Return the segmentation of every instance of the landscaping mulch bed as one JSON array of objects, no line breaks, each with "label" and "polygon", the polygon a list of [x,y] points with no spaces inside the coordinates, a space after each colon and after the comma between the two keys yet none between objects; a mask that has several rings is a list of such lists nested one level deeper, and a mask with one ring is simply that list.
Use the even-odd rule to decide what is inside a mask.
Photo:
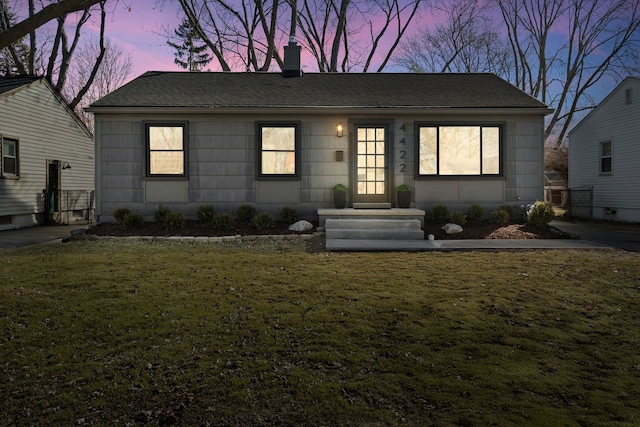
[{"label": "landscaping mulch bed", "polygon": [[[197,221],[187,221],[186,226],[178,230],[170,230],[161,223],[147,222],[141,227],[133,229],[128,229],[118,224],[99,224],[89,229],[87,234],[102,236],[124,237],[129,236],[206,236],[210,237],[234,235],[274,235],[297,234],[312,234],[315,229],[301,233],[288,230],[289,225],[285,223],[278,223],[272,228],[258,230],[252,224],[236,223],[232,230],[219,231],[207,224]],[[425,239],[428,234],[433,234],[436,240],[469,239],[549,239],[564,238],[559,234],[555,233],[548,228],[535,227],[527,223],[496,224],[486,221],[469,221],[463,228],[463,232],[455,234],[448,234],[442,229],[443,223],[428,220],[425,224]]]}]

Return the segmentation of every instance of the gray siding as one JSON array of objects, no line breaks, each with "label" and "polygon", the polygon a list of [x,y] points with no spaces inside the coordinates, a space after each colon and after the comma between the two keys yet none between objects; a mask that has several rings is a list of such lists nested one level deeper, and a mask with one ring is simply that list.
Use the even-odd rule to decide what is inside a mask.
[{"label": "gray siding", "polygon": [[[162,202],[166,207],[182,211],[193,219],[199,205],[212,204],[218,212],[234,213],[241,204],[255,204],[260,212],[270,212],[277,215],[283,206],[294,207],[304,218],[317,219],[317,208],[332,207],[332,188],[337,182],[350,186],[352,156],[348,123],[360,119],[375,119],[375,115],[268,115],[243,116],[238,114],[128,115],[98,113],[96,117],[98,164],[96,175],[98,184],[97,211],[98,221],[112,221],[112,211],[123,206],[141,214],[150,220],[158,203],[145,202],[145,190],[151,181],[145,178],[145,146],[142,123],[146,120],[189,120],[189,172],[187,202]],[[517,205],[532,202],[543,198],[543,116],[451,115],[409,115],[390,117],[386,114],[380,117],[390,123],[393,136],[391,143],[391,183],[393,200],[396,186],[405,183],[414,189],[414,203],[417,208],[430,208],[439,201],[461,209],[472,203],[480,203],[490,208],[506,203]],[[503,122],[505,126],[503,161],[504,177],[492,179],[437,180],[417,180],[414,175],[414,125],[415,121]],[[301,121],[301,176],[297,183],[256,180],[256,147],[255,122],[261,120],[290,120]],[[345,130],[343,138],[336,135],[336,124],[342,124]],[[344,161],[336,161],[336,151],[344,152]]]},{"label": "gray siding", "polygon": [[94,190],[94,148],[93,141],[46,84],[39,80],[27,86],[0,96],[0,134],[17,139],[19,143],[19,179],[0,179],[0,217],[14,217],[12,224],[4,224],[4,228],[35,225],[37,218],[45,211],[42,192],[46,188],[47,160],[59,160],[70,164],[71,168],[62,171],[61,190]]},{"label": "gray siding", "polygon": [[[640,79],[627,79],[606,98],[598,107],[573,129],[569,136],[569,188],[576,188],[586,186],[593,186],[593,213],[595,218],[640,222],[640,138]],[[604,141],[612,141],[612,174],[600,174],[600,144]],[[625,103],[625,89],[632,89],[634,99],[630,105]],[[607,214],[607,209],[616,211],[616,215]]]}]

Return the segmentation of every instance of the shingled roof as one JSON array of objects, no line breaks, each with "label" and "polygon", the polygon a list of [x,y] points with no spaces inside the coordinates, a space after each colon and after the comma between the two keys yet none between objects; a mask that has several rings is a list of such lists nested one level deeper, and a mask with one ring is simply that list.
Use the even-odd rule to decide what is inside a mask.
[{"label": "shingled roof", "polygon": [[546,110],[547,106],[493,74],[433,74],[411,73],[306,73],[301,77],[285,78],[279,73],[155,72],[147,72],[139,77],[92,104],[88,111],[98,112],[113,108],[138,108],[243,109],[275,109],[282,108],[309,109],[328,108],[333,109],[370,108],[508,108]]},{"label": "shingled roof", "polygon": [[2,94],[23,86],[27,85],[35,81],[40,79],[40,77],[24,76],[13,76],[9,77],[0,77],[0,94]]}]

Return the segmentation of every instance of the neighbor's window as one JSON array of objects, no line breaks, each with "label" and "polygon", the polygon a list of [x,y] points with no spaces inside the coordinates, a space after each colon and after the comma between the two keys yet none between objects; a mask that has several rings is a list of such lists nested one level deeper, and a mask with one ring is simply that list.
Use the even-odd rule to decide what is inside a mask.
[{"label": "neighbor's window", "polygon": [[19,140],[0,136],[1,142],[0,149],[1,159],[0,170],[3,177],[18,177],[18,141]]},{"label": "neighbor's window", "polygon": [[147,176],[158,176],[177,177],[186,176],[186,169],[187,127],[187,123],[145,123],[145,131],[147,143]]},{"label": "neighbor's window", "polygon": [[501,174],[501,141],[502,127],[497,125],[482,126],[474,125],[450,125],[444,126],[417,124],[418,144],[418,165],[417,170],[419,176],[497,176]]},{"label": "neighbor's window", "polygon": [[612,145],[611,141],[605,141],[600,143],[600,174],[610,174],[612,171]]},{"label": "neighbor's window", "polygon": [[259,159],[258,174],[261,177],[276,177],[280,178],[293,177],[298,177],[299,173],[299,124],[293,123],[280,124],[266,123],[259,123],[257,127]]}]

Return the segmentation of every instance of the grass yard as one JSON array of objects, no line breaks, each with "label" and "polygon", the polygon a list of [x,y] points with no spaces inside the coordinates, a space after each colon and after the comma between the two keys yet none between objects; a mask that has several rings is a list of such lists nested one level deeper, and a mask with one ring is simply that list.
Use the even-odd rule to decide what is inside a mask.
[{"label": "grass yard", "polygon": [[313,426],[492,426],[638,426],[640,420],[640,254],[613,250],[429,253],[307,253],[303,243],[269,243],[210,245],[149,242],[80,240],[61,245],[37,246],[0,252],[0,424],[22,426],[52,425]]}]

